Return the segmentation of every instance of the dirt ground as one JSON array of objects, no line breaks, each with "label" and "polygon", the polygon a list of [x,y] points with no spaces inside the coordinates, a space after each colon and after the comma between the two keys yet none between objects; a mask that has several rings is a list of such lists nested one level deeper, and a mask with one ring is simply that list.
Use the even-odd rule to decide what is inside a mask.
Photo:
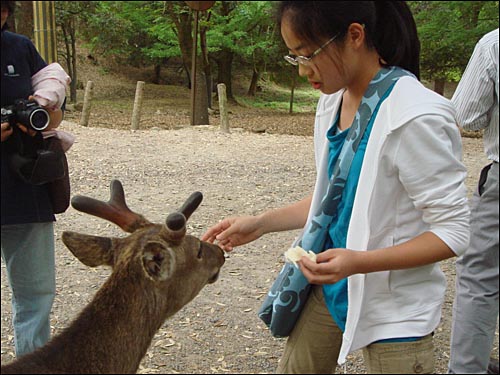
[{"label": "dirt ground", "polygon": [[[121,127],[114,122],[107,126],[96,124],[103,117],[93,116],[90,128],[77,125],[78,113],[69,112],[61,128],[75,135],[77,140],[68,153],[73,195],[81,194],[104,200],[108,199],[110,181],[117,178],[123,183],[129,207],[154,222],[163,222],[168,214],[179,207],[193,191],[198,190],[204,193],[204,201],[188,222],[188,232],[199,237],[209,226],[230,215],[259,213],[264,210],[288,204],[300,199],[311,192],[315,177],[312,143],[312,115],[260,114],[252,116],[246,111],[231,114],[231,134],[221,133],[217,127],[218,118],[211,115],[211,126],[186,127],[189,117],[183,111],[160,112],[155,115],[169,125],[159,126],[153,117],[146,119],[144,128],[136,131],[126,130],[126,120]],[[256,314],[267,291],[283,264],[283,254],[299,232],[288,232],[268,235],[231,253],[216,283],[206,286],[195,299],[161,327],[141,364],[139,373],[273,373],[281,355],[285,340],[273,338]],[[51,321],[54,335],[66,327],[92,298],[109,274],[109,270],[103,267],[89,269],[74,258],[61,242],[61,233],[66,230],[104,236],[125,236],[120,230],[112,224],[69,208],[67,212],[57,217],[56,230],[57,292]],[[445,373],[449,350],[449,339],[455,275],[453,259],[441,264],[449,280],[442,322],[435,335],[436,373]],[[10,301],[11,295],[2,262],[1,273],[1,363],[12,360],[14,356]],[[464,157],[469,173],[467,185],[471,194],[485,159],[480,138],[463,138]],[[350,355],[347,364],[337,371],[343,373],[367,373],[359,352]],[[498,354],[498,329],[494,350]]]}]

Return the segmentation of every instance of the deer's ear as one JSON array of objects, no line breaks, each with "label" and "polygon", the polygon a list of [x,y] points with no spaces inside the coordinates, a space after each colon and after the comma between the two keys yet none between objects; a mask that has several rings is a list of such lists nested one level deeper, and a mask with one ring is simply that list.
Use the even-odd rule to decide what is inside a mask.
[{"label": "deer's ear", "polygon": [[148,277],[154,281],[163,281],[169,278],[174,272],[176,262],[175,259],[175,255],[172,249],[165,243],[157,241],[151,241],[145,244],[143,251],[142,259],[144,270]]},{"label": "deer's ear", "polygon": [[62,233],[62,241],[71,252],[84,264],[90,267],[94,267],[102,265],[106,265],[113,266],[113,260],[112,241],[110,238],[87,235],[68,231]]}]

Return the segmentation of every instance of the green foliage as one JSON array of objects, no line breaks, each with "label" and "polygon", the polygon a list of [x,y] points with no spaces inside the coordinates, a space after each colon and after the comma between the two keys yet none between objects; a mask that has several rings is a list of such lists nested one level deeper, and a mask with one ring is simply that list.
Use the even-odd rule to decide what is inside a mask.
[{"label": "green foliage", "polygon": [[[139,64],[158,63],[172,57],[181,55],[176,26],[173,20],[186,12],[192,12],[183,2],[177,1],[167,4],[163,1],[96,1],[92,16],[87,20],[84,33],[92,48],[102,54],[124,60],[135,65]],[[207,45],[209,53],[215,57],[222,51],[231,51],[240,62],[259,70],[276,67],[276,61],[280,61],[284,47],[274,21],[273,12],[273,2],[265,1],[218,1],[209,11],[200,13],[200,27],[207,27]]]},{"label": "green foliage", "polygon": [[476,43],[486,33],[498,27],[498,1],[410,1],[409,4],[412,9],[417,25],[421,46],[421,65],[422,77],[429,80],[442,79],[453,81],[458,80],[466,66]]},{"label": "green foliage", "polygon": [[91,1],[79,1],[73,2],[61,1],[57,1],[55,5],[56,11],[56,22],[58,26],[63,24],[67,22],[77,22],[82,23],[88,20],[89,18],[95,11],[94,7],[95,3]]},{"label": "green foliage", "polygon": [[280,45],[283,44],[280,38],[273,16],[272,2],[266,1],[233,1],[231,5],[231,11],[227,15],[221,10],[222,4],[216,4],[213,11],[210,21],[207,36],[209,51],[215,53],[224,49],[234,52],[242,61],[246,61],[249,65],[254,67],[267,65],[273,62]]},{"label": "green foliage", "polygon": [[155,63],[169,57],[179,55],[179,50],[171,25],[165,23],[165,17],[162,17],[163,7],[163,2],[155,1],[97,1],[94,15],[88,22],[85,29],[85,34],[93,49],[107,56],[112,56],[134,65]]},{"label": "green foliage", "polygon": [[[79,37],[83,37],[96,52],[112,58],[122,63],[138,66],[151,65],[163,66],[171,57],[190,56],[188,49],[193,11],[182,1],[87,1],[69,2],[57,1],[58,24],[70,29],[77,28]],[[287,93],[297,72],[287,66],[282,57],[287,51],[275,22],[274,9],[276,2],[268,1],[217,1],[211,9],[200,13],[200,29],[205,29],[209,63],[214,64],[230,54],[237,74],[243,70],[262,74],[268,71],[270,79],[285,85]],[[476,43],[482,35],[498,26],[499,1],[409,1],[416,20],[421,44],[421,66],[422,78],[428,80],[444,79],[450,81],[459,80]],[[183,44],[182,51],[178,41],[181,36]],[[300,93],[296,94],[296,102],[301,100]]]}]

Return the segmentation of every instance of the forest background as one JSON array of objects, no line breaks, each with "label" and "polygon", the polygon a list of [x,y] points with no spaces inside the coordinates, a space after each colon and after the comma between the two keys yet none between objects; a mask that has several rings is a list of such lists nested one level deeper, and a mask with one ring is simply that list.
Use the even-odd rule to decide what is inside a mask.
[{"label": "forest background", "polygon": [[[193,43],[193,11],[182,1],[55,1],[59,61],[67,70],[72,79],[68,101],[75,103],[82,100],[77,93],[86,86],[85,75],[80,76],[79,68],[84,58],[100,67],[103,75],[115,72],[127,73],[127,68],[136,68],[144,73],[140,78],[153,85],[169,85],[190,87]],[[310,88],[305,79],[300,78],[282,57],[287,51],[277,28],[273,11],[277,1],[216,1],[212,8],[199,14],[199,42],[197,62],[197,97],[205,97],[206,108],[213,108],[213,98],[218,82],[226,85],[228,98],[232,104],[293,112],[313,111],[319,94]],[[440,94],[444,94],[448,82],[453,84],[459,80],[476,43],[482,35],[498,27],[499,13],[499,1],[408,1],[416,19],[421,45],[421,79]],[[33,12],[32,1],[21,1],[13,21],[14,30],[33,39]],[[233,89],[243,85],[245,90]]]}]

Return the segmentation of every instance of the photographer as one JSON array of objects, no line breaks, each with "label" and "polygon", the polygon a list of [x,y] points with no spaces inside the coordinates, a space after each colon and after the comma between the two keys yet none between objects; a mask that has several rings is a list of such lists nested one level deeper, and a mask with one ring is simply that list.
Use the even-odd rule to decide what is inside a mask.
[{"label": "photographer", "polygon": [[[6,265],[10,286],[12,290],[12,306],[16,357],[33,351],[47,342],[50,336],[50,325],[49,318],[55,294],[54,224],[55,218],[50,199],[47,185],[36,185],[27,183],[21,179],[11,170],[11,160],[21,146],[26,150],[35,149],[43,137],[41,132],[31,129],[29,124],[2,120],[1,129],[1,242],[2,258]],[[28,38],[8,31],[6,23],[8,16],[13,14],[16,1],[1,1],[1,109],[11,106],[19,99],[32,101],[33,97],[32,76],[47,66]],[[61,123],[63,115],[61,109],[51,107],[46,109],[49,116],[48,126],[44,126],[44,130],[54,129]]]}]

